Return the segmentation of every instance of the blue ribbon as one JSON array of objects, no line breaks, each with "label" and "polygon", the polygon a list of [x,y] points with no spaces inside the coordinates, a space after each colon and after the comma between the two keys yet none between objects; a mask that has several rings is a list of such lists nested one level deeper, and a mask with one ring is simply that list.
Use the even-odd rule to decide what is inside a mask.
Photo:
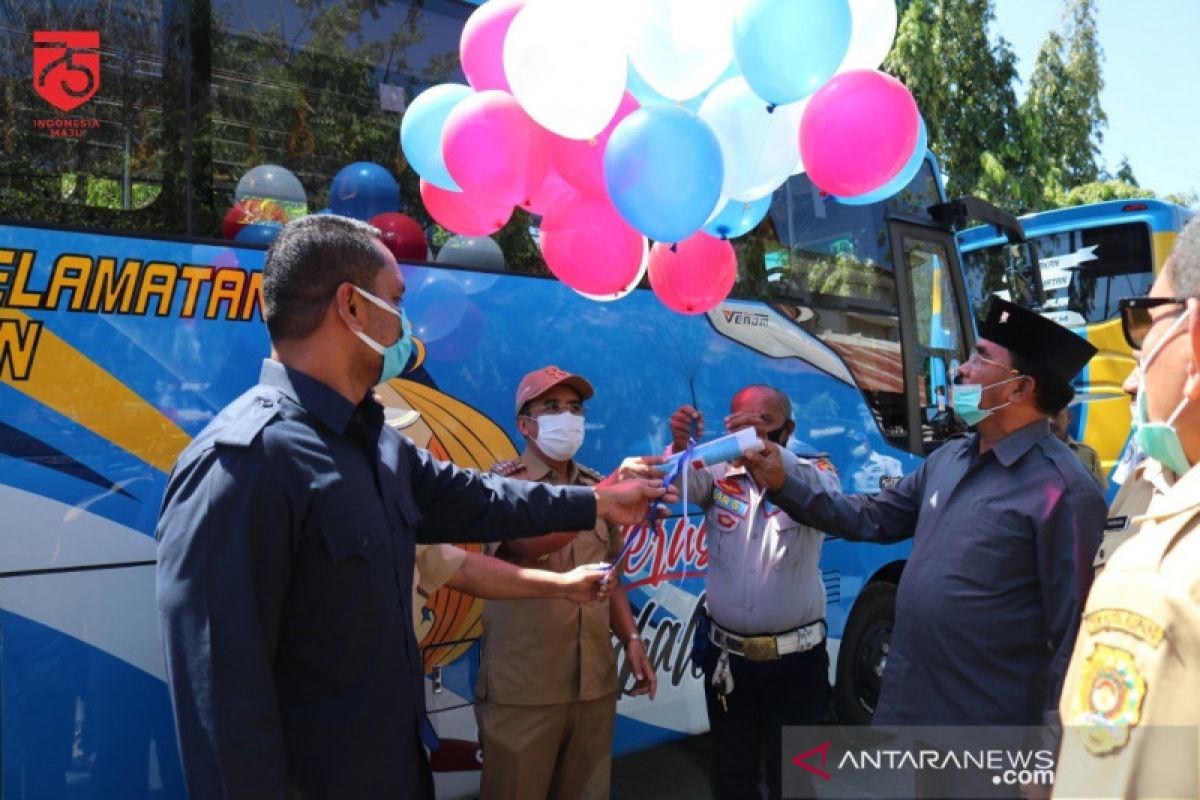
[{"label": "blue ribbon", "polygon": [[[661,502],[658,497],[651,501],[645,519],[629,533],[619,554],[610,567],[614,567],[623,562],[637,536],[645,527],[650,526],[650,530],[656,530],[657,512]],[[689,438],[687,447],[682,456],[676,460],[664,480],[664,485],[669,486],[678,478],[686,464],[690,463],[696,443],[694,439]],[[687,483],[686,477],[682,482],[682,502],[685,515],[688,507]]]}]

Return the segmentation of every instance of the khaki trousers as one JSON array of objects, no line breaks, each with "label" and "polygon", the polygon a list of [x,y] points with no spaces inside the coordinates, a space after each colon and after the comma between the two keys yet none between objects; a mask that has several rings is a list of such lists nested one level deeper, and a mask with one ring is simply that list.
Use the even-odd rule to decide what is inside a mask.
[{"label": "khaki trousers", "polygon": [[611,770],[611,748],[616,712],[616,693],[595,700],[542,706],[518,706],[479,701],[475,707],[483,755],[480,799],[487,800],[598,800],[609,797]]}]

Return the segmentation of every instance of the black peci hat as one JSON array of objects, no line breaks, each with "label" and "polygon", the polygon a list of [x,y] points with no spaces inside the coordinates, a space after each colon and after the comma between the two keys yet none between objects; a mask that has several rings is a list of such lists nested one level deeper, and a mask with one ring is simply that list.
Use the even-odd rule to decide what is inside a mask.
[{"label": "black peci hat", "polygon": [[996,343],[1038,367],[1043,372],[1069,386],[1072,380],[1096,353],[1097,348],[1070,330],[1035,312],[997,297],[993,297],[986,320],[977,326],[980,337]]}]

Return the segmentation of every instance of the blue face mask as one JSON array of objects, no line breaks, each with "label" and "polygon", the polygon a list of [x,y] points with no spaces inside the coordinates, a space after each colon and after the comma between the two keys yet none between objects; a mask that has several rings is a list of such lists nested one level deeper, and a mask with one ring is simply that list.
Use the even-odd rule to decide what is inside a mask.
[{"label": "blue face mask", "polygon": [[1141,363],[1142,379],[1138,394],[1134,423],[1134,435],[1137,444],[1148,456],[1182,477],[1192,466],[1183,448],[1174,424],[1190,400],[1185,397],[1165,422],[1150,422],[1148,418],[1146,369],[1171,338],[1171,334],[1188,318],[1189,308],[1170,327],[1165,335]]},{"label": "blue face mask", "polygon": [[980,409],[983,391],[994,386],[1002,385],[1022,377],[1018,375],[986,386],[975,384],[954,384],[952,390],[952,407],[955,413],[962,418],[968,426],[974,426],[994,412],[1009,405],[1011,401],[988,409]]},{"label": "blue face mask", "polygon": [[401,322],[401,334],[394,344],[385,347],[360,331],[354,331],[355,335],[369,347],[383,357],[380,375],[376,383],[381,383],[401,374],[409,359],[413,348],[411,325],[403,311],[396,308],[387,302],[355,285],[355,290],[368,301],[400,318]]}]

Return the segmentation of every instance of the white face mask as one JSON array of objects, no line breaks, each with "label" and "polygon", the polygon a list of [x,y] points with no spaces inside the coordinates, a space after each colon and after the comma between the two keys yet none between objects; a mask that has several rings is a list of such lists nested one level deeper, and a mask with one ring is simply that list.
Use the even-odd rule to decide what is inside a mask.
[{"label": "white face mask", "polygon": [[548,457],[557,461],[566,461],[572,458],[583,443],[584,435],[584,416],[565,412],[553,415],[544,415],[537,418],[538,434],[534,440],[542,452]]}]

